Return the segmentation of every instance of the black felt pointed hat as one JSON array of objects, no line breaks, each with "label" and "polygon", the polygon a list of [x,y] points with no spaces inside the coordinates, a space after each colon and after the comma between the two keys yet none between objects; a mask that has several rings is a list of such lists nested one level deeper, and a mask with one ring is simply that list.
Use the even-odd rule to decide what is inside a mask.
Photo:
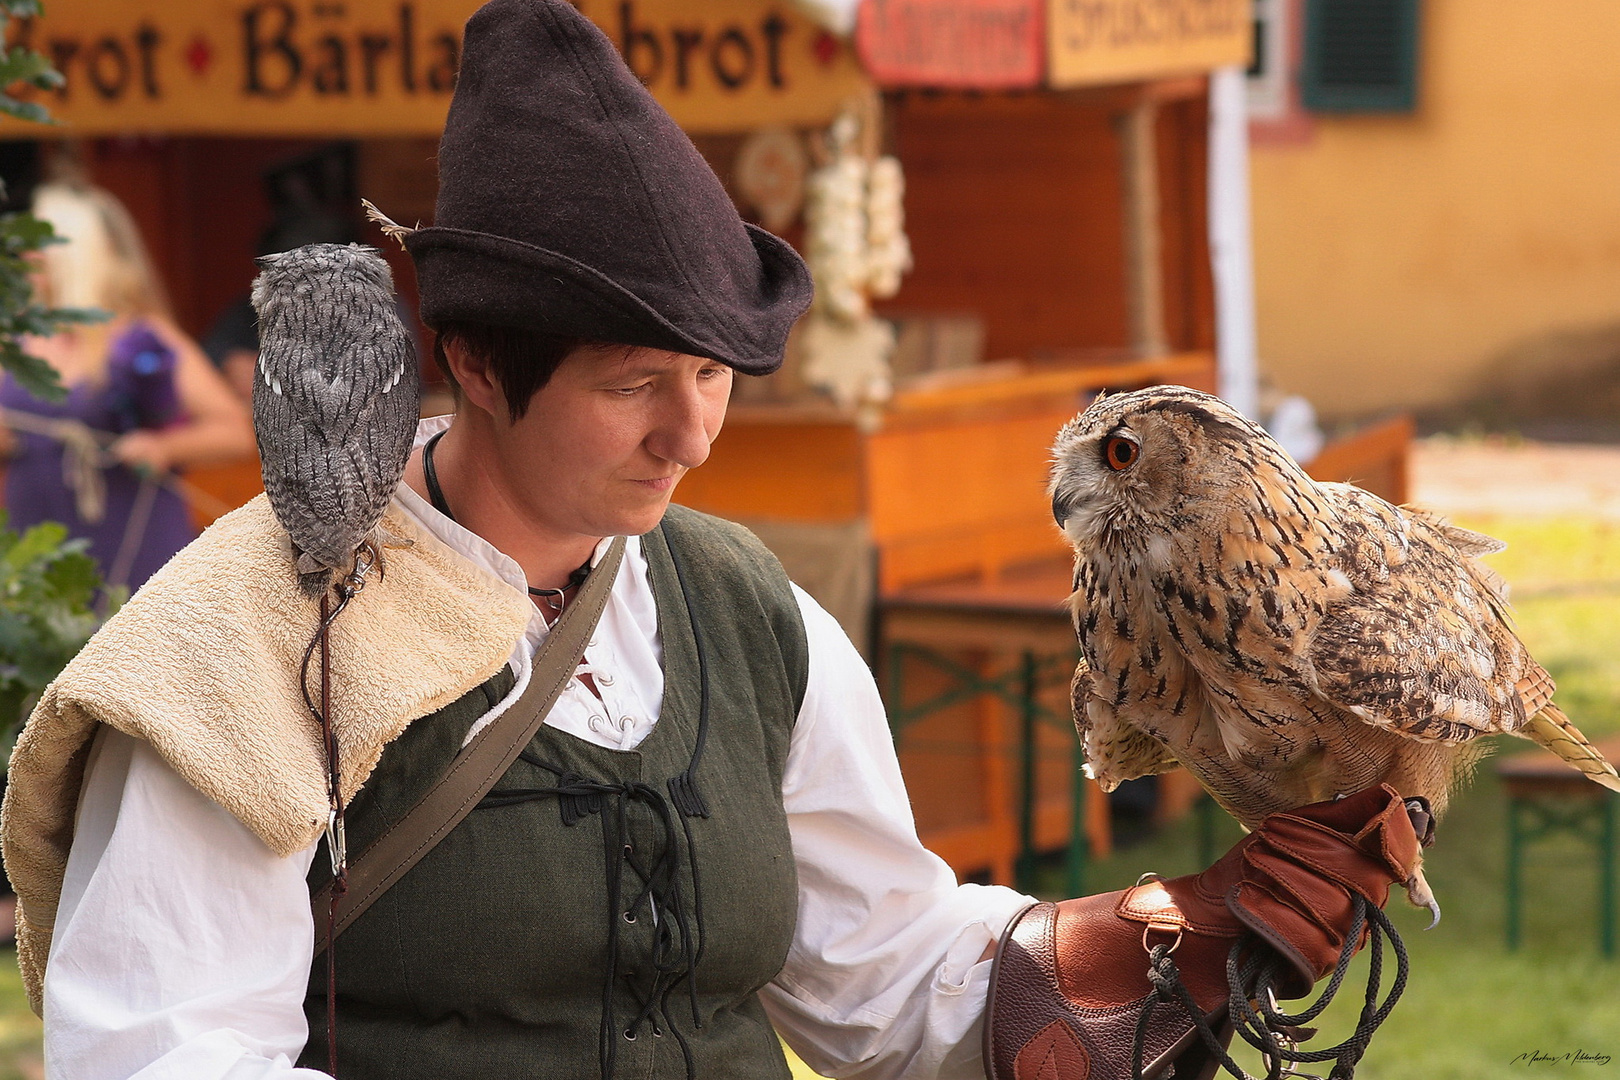
[{"label": "black felt pointed hat", "polygon": [[467,22],[460,71],[439,152],[439,188],[434,225],[415,231],[405,240],[417,268],[424,322],[436,326],[452,320],[525,327],[589,340],[653,347],[716,359],[746,373],[765,374],[779,367],[788,330],[810,303],[812,288],[807,266],[785,241],[743,222],[716,176],[687,137],[630,71],[606,36],[565,0],[491,0]]}]

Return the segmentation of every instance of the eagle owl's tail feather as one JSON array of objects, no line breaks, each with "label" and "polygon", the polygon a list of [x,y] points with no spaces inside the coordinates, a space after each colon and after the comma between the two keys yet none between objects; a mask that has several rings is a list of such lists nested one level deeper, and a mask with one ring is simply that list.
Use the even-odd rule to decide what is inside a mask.
[{"label": "eagle owl's tail feather", "polygon": [[1611,790],[1620,791],[1620,775],[1615,768],[1573,723],[1554,705],[1547,703],[1526,725],[1523,733],[1547,749],[1597,783]]}]

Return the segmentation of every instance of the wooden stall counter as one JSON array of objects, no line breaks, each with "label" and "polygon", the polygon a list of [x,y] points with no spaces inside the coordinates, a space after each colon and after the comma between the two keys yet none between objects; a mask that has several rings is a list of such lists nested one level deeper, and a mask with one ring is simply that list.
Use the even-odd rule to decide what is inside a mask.
[{"label": "wooden stall counter", "polygon": [[901,389],[879,415],[863,417],[825,405],[734,405],[706,465],[683,478],[679,501],[694,508],[743,521],[834,522],[865,518],[878,556],[880,592],[964,573],[994,573],[999,567],[1061,550],[1061,541],[1051,526],[1045,489],[1048,454],[1054,434],[1101,389],[1127,389],[1173,381],[1213,390],[1215,364],[1206,353],[1116,364],[1048,365],[1002,362],[950,373]]}]

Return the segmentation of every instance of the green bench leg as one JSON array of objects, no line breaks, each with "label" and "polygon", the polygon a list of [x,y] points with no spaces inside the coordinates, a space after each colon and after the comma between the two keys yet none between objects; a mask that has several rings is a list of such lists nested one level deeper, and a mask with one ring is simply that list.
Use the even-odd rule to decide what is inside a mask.
[{"label": "green bench leg", "polygon": [[1506,878],[1506,945],[1509,950],[1517,949],[1520,941],[1520,877],[1523,839],[1522,835],[1521,806],[1518,799],[1510,797],[1507,804],[1508,823]]},{"label": "green bench leg", "polygon": [[1599,887],[1600,946],[1603,956],[1612,958],[1615,954],[1615,887],[1614,872],[1617,805],[1620,801],[1620,796],[1608,793],[1603,800],[1601,823],[1599,872],[1600,876]]},{"label": "green bench leg", "polygon": [[1211,797],[1206,792],[1198,798],[1196,805],[1198,832],[1199,871],[1215,862],[1217,806]]},{"label": "green bench leg", "polygon": [[1038,692],[1037,661],[1034,653],[1026,650],[1022,655],[1020,690],[1021,745],[1020,750],[1021,794],[1019,812],[1019,851],[1015,867],[1015,880],[1018,887],[1027,893],[1033,889],[1035,854],[1036,754]]},{"label": "green bench leg", "polygon": [[1072,776],[1071,825],[1066,868],[1066,890],[1068,896],[1073,897],[1084,895],[1087,865],[1090,855],[1089,835],[1087,831],[1086,806],[1088,783],[1082,771],[1085,759],[1082,745],[1077,740],[1072,751],[1073,769]]}]

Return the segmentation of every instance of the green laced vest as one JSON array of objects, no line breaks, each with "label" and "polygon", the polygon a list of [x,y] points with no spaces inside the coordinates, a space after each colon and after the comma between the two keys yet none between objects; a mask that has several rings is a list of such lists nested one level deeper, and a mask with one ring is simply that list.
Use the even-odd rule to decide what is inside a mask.
[{"label": "green laced vest", "polygon": [[[781,566],[746,529],[673,506],[658,529],[642,538],[657,607],[666,684],[659,722],[636,751],[611,751],[544,725],[521,757],[475,810],[337,940],[339,1080],[423,1080],[608,1077],[785,1080],[789,1072],[757,994],[783,967],[795,927],[798,889],[780,788],[792,729],[805,690],[809,658],[799,610]],[[510,692],[514,677],[507,669],[440,711],[416,721],[388,749],[347,812],[350,851],[358,851],[406,811],[447,766],[473,723]],[[305,1004],[311,1032],[300,1065],[325,1068],[325,964],[316,963]],[[312,890],[330,878],[329,861],[318,855],[309,876]]]}]

